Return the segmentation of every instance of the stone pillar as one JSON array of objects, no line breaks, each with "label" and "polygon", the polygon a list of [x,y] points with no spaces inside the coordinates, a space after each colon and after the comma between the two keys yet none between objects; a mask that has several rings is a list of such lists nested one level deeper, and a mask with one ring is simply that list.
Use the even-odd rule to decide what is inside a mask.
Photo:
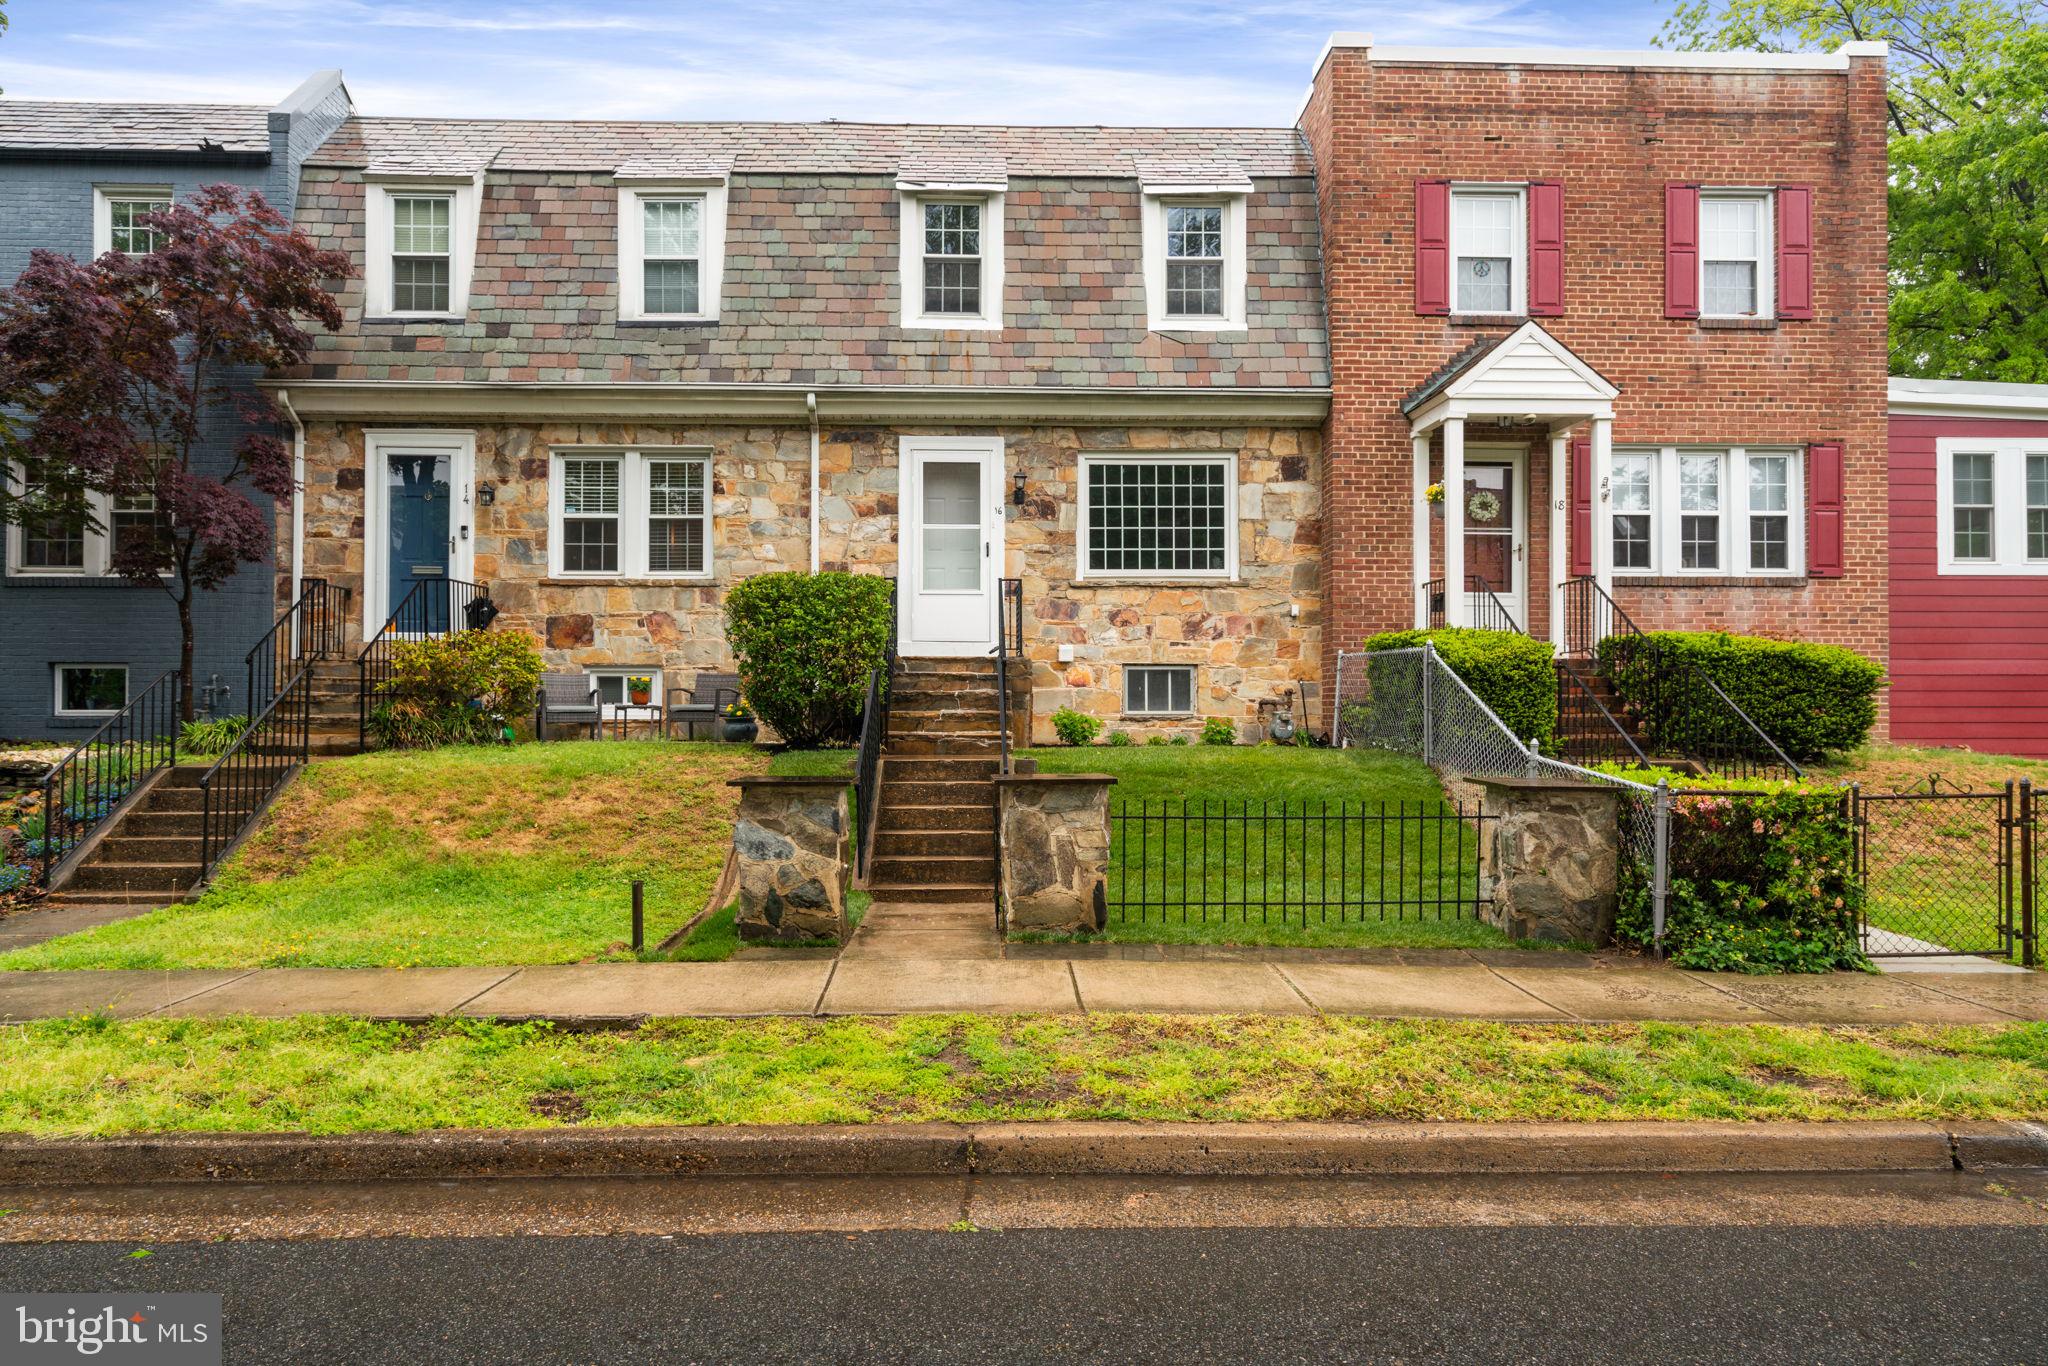
[{"label": "stone pillar", "polygon": [[843,777],[756,777],[731,780],[741,793],[733,837],[737,865],[738,933],[744,940],[846,940],[846,903],[850,872],[850,829],[847,779]]},{"label": "stone pillar", "polygon": [[1616,910],[1620,854],[1618,822],[1620,790],[1609,786],[1548,779],[1476,778],[1484,791],[1484,811],[1492,820],[1492,839],[1482,843],[1482,871],[1492,879],[1492,900],[1484,917],[1511,938],[1605,944],[1611,938]]},{"label": "stone pillar", "polygon": [[1109,775],[1019,773],[996,778],[1001,852],[998,875],[1010,930],[1092,932],[1102,928],[1106,918],[1106,871],[1110,842],[1108,792],[1115,779]]}]

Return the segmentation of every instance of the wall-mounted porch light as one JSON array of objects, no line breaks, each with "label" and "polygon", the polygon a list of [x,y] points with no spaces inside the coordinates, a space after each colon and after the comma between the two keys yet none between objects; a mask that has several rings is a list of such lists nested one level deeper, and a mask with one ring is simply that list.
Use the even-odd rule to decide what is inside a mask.
[{"label": "wall-mounted porch light", "polygon": [[1020,470],[1014,475],[1013,486],[1013,504],[1019,507],[1023,506],[1026,500],[1026,477],[1024,472]]}]

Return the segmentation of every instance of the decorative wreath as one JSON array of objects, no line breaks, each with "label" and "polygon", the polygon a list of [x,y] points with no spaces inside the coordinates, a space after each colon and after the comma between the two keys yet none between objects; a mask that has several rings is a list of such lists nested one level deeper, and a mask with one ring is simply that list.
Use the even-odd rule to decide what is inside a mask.
[{"label": "decorative wreath", "polygon": [[1490,522],[1498,518],[1502,509],[1500,499],[1492,492],[1482,491],[1472,495],[1468,503],[1468,513],[1475,522]]},{"label": "decorative wreath", "polygon": [[1471,262],[1472,275],[1476,278],[1487,278],[1490,274],[1490,263],[1485,260]]}]

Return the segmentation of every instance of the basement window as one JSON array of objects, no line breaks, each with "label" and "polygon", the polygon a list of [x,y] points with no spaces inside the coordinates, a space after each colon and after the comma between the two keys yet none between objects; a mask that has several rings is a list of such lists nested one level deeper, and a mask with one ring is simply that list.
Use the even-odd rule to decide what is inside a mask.
[{"label": "basement window", "polygon": [[125,665],[67,664],[55,666],[54,714],[61,717],[107,716],[117,712],[127,704],[128,669]]},{"label": "basement window", "polygon": [[1185,716],[1193,713],[1194,668],[1190,666],[1129,666],[1124,669],[1124,711],[1131,715],[1156,716]]}]

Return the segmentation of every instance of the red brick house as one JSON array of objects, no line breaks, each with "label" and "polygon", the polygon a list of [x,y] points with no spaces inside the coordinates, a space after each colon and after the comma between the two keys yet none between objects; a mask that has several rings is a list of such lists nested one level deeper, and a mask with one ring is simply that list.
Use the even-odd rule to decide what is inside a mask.
[{"label": "red brick house", "polygon": [[[1833,55],[1787,55],[1377,48],[1363,35],[1337,35],[1323,52],[1299,121],[1315,154],[1333,388],[1324,495],[1326,656],[1375,630],[1425,621],[1429,580],[1489,589],[1523,629],[1564,642],[1563,583],[1590,577],[1645,629],[1708,627],[1835,642],[1886,659],[1885,156],[1883,45],[1853,44]],[[1462,624],[1489,603],[1480,591],[1445,595],[1441,616]],[[1424,491],[1440,482],[1460,492],[1431,513]]]},{"label": "red brick house", "polygon": [[1890,522],[1891,734],[1896,741],[2048,757],[2048,385],[1893,379],[1889,391],[1891,471]]}]

